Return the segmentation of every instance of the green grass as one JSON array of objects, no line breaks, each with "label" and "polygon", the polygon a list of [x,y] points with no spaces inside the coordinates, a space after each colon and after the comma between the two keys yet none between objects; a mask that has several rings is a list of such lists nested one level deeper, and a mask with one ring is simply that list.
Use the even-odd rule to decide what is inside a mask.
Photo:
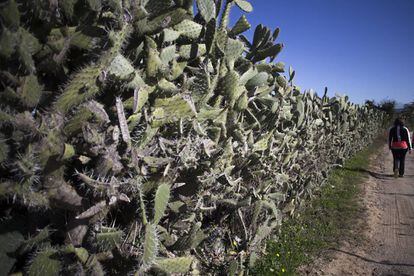
[{"label": "green grass", "polygon": [[278,241],[269,241],[266,250],[266,254],[258,260],[252,271],[252,275],[295,275],[298,267],[311,262],[313,258],[325,250],[339,247],[338,241],[354,239],[360,239],[357,230],[364,226],[362,220],[358,219],[364,211],[361,202],[362,181],[367,174],[369,164],[368,159],[373,154],[385,143],[382,137],[375,140],[373,144],[358,153],[344,164],[343,168],[334,169],[329,176],[327,184],[317,193],[295,217],[287,219],[282,225]]}]

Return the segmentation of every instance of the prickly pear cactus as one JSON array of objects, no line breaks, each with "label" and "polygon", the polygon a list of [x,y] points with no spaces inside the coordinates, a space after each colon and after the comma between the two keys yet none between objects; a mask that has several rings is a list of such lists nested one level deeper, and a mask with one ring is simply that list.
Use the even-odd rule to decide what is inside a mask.
[{"label": "prickly pear cactus", "polygon": [[251,42],[242,34],[251,27],[245,14],[233,26],[229,26],[230,11],[235,8],[250,13],[254,7],[246,0],[139,0],[65,0],[61,1],[5,0],[0,5],[0,198],[2,223],[19,217],[26,224],[18,229],[2,225],[2,238],[11,240],[1,259],[6,273],[22,273],[30,275],[129,275],[184,274],[205,275],[246,273],[264,248],[265,240],[275,235],[284,217],[294,213],[315,188],[323,184],[329,170],[362,147],[381,126],[384,115],[371,107],[351,104],[346,97],[321,97],[310,91],[301,92],[294,84],[295,70],[286,71],[282,62],[274,62],[284,45],[276,41],[280,30],[258,25]]}]

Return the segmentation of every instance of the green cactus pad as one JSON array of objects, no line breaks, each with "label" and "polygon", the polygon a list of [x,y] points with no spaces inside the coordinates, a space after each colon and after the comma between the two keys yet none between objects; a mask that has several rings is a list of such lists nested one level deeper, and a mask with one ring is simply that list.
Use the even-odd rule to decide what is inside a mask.
[{"label": "green cactus pad", "polygon": [[176,46],[174,45],[172,45],[168,47],[162,49],[160,53],[160,58],[164,66],[168,66],[169,63],[175,59],[176,55]]},{"label": "green cactus pad", "polygon": [[158,188],[156,192],[154,203],[154,208],[155,212],[153,222],[155,225],[159,223],[162,217],[164,216],[170,196],[170,187],[168,184],[162,183]]},{"label": "green cactus pad", "polygon": [[170,28],[167,28],[163,30],[163,41],[164,43],[168,42],[172,42],[179,38],[180,34],[180,33]]},{"label": "green cactus pad", "polygon": [[71,36],[70,41],[70,46],[76,47],[79,49],[88,50],[90,51],[94,49],[95,48],[98,41],[98,39],[87,35],[79,31],[78,32],[74,32]]},{"label": "green cactus pad", "polygon": [[54,275],[60,275],[60,271],[62,267],[62,264],[58,257],[58,250],[51,248],[46,248],[35,255],[27,269],[27,273],[29,276]]},{"label": "green cactus pad", "polygon": [[179,121],[181,119],[194,117],[195,115],[194,111],[191,107],[190,103],[183,99],[182,95],[177,95],[170,98],[160,99],[155,99],[154,110],[152,113],[152,126],[157,127],[167,123]]},{"label": "green cactus pad", "polygon": [[145,230],[144,250],[142,258],[142,264],[141,266],[143,270],[145,270],[152,266],[155,262],[158,254],[159,245],[158,236],[156,232],[156,228],[155,225],[151,224],[147,224]]},{"label": "green cactus pad", "polygon": [[253,11],[253,7],[252,6],[248,1],[244,0],[234,0],[237,6],[241,9],[246,12],[251,12]]},{"label": "green cactus pad", "polygon": [[114,249],[115,247],[120,245],[122,241],[123,236],[123,232],[122,230],[118,230],[114,228],[107,227],[103,227],[101,231],[101,232],[96,234],[96,242],[98,246],[101,251],[106,251]]},{"label": "green cactus pad", "polygon": [[254,144],[253,149],[255,151],[263,151],[267,149],[268,148],[269,140],[271,139],[273,132],[272,130],[271,132],[266,134],[259,140]]},{"label": "green cactus pad", "polygon": [[132,79],[134,76],[135,70],[133,66],[131,64],[125,57],[121,55],[117,55],[112,61],[107,69],[107,74],[115,80],[119,81],[123,81]]},{"label": "green cactus pad", "polygon": [[230,18],[230,12],[234,2],[232,1],[226,1],[226,4],[223,12],[222,13],[220,24],[220,30],[224,31],[225,29],[226,31]]},{"label": "green cactus pad", "polygon": [[253,62],[255,62],[263,60],[267,58],[269,58],[272,60],[280,53],[283,48],[283,44],[276,44],[272,46],[271,47],[260,50],[257,51],[254,60],[253,58]]},{"label": "green cactus pad", "polygon": [[0,133],[0,164],[3,164],[8,158],[8,154],[10,150],[10,149],[4,138],[3,134]]},{"label": "green cactus pad", "polygon": [[216,6],[214,1],[208,0],[197,0],[196,2],[200,13],[204,19],[207,23],[211,21],[216,15]]},{"label": "green cactus pad", "polygon": [[16,35],[12,33],[9,29],[5,28],[3,28],[3,32],[0,38],[0,56],[7,58],[10,58],[11,56],[15,51],[18,42],[16,38]]},{"label": "green cactus pad", "polygon": [[260,72],[253,77],[248,80],[246,84],[246,88],[247,88],[250,90],[264,85],[267,84],[269,76],[268,73],[264,72]]},{"label": "green cactus pad", "polygon": [[[15,253],[24,241],[24,238],[21,232],[24,231],[26,222],[18,218],[5,218],[0,222],[0,226],[2,230],[0,237],[0,245],[1,243],[0,252],[0,262],[2,265],[1,270],[3,274],[8,276],[16,262],[16,255]],[[3,191],[0,189],[0,194],[3,195]],[[1,183],[3,185],[7,183]]]},{"label": "green cactus pad", "polygon": [[286,88],[287,84],[288,84],[286,79],[282,76],[277,76],[277,84],[283,88]]},{"label": "green cactus pad", "polygon": [[94,11],[99,12],[101,10],[102,6],[101,0],[89,0],[85,1],[87,2],[90,8]]},{"label": "green cactus pad", "polygon": [[92,65],[84,68],[76,74],[68,85],[64,89],[62,95],[58,99],[55,104],[56,110],[60,112],[65,114],[72,108],[78,105],[87,100],[92,98],[99,93],[99,89],[96,83],[96,80],[100,73],[101,73],[100,66]]},{"label": "green cactus pad", "polygon": [[66,0],[59,2],[59,6],[62,10],[65,16],[69,18],[70,19],[73,17],[74,13],[74,7],[76,3],[79,0]]},{"label": "green cactus pad", "polygon": [[186,18],[187,10],[179,8],[178,9],[172,10],[158,16],[148,21],[148,19],[146,18],[137,22],[136,22],[135,26],[138,31],[140,35],[153,34],[158,32],[165,28],[176,25]]},{"label": "green cactus pad", "polygon": [[155,43],[151,38],[147,37],[146,36],[147,54],[146,73],[148,78],[154,77],[156,76],[158,72],[162,65],[162,61],[161,61],[159,52],[156,48],[156,44]]},{"label": "green cactus pad", "polygon": [[232,61],[234,64],[234,62],[237,58],[241,56],[244,50],[244,45],[241,41],[232,39],[228,39],[226,46],[225,52],[225,56],[228,61]]},{"label": "green cactus pad", "polygon": [[170,6],[172,5],[170,0],[149,0],[144,2],[145,8],[148,12],[148,13],[156,15],[162,13],[172,7]]},{"label": "green cactus pad", "polygon": [[23,79],[21,87],[20,86],[19,91],[21,98],[22,102],[29,107],[35,107],[38,103],[42,94],[42,87],[39,83],[36,76],[34,75],[29,75]]},{"label": "green cactus pad", "polygon": [[185,273],[189,272],[193,259],[190,257],[178,257],[174,258],[170,258],[158,259],[156,262],[156,267],[166,273],[172,274],[173,273]]},{"label": "green cactus pad", "polygon": [[20,23],[20,14],[18,8],[18,6],[15,0],[8,0],[4,6],[3,4],[0,10],[0,15],[2,19],[2,22],[9,28],[15,30],[19,27]]},{"label": "green cactus pad", "polygon": [[232,70],[228,72],[223,80],[223,85],[224,85],[223,89],[224,91],[223,92],[229,104],[229,106],[233,107],[237,98],[239,97],[239,93],[238,85],[239,77],[238,73]]},{"label": "green cactus pad", "polygon": [[41,229],[35,236],[31,237],[23,242],[19,248],[19,253],[22,254],[29,252],[31,250],[36,247],[41,247],[43,242],[45,242],[49,239],[52,232],[50,228],[48,227],[44,227],[46,228]]},{"label": "green cactus pad", "polygon": [[238,99],[237,98],[236,106],[236,110],[241,111],[245,110],[248,106],[248,97],[246,93],[242,93]]},{"label": "green cactus pad", "polygon": [[240,34],[246,31],[251,28],[251,26],[246,17],[244,16],[246,15],[242,15],[239,19],[235,24],[229,33],[229,36],[235,36]]},{"label": "green cactus pad", "polygon": [[178,32],[183,36],[192,39],[197,39],[200,35],[202,28],[202,26],[194,21],[185,19],[185,20],[174,26],[174,30],[176,30]]},{"label": "green cactus pad", "polygon": [[193,59],[194,59],[203,55],[206,53],[206,45],[204,44],[190,44],[186,45],[182,45],[179,49],[179,53],[180,57],[186,60]]}]

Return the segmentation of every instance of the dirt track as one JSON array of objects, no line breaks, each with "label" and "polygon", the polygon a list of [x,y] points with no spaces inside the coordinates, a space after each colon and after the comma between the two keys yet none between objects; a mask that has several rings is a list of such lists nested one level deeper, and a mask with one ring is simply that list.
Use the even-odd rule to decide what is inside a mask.
[{"label": "dirt track", "polygon": [[414,275],[414,153],[407,155],[405,177],[395,179],[392,175],[392,157],[387,147],[384,147],[378,155],[373,158],[369,171],[364,171],[370,176],[364,183],[364,196],[363,203],[366,210],[365,215],[367,226],[363,233],[366,242],[355,243],[355,242],[345,243],[340,249],[334,251],[333,260],[327,263],[316,265],[320,268],[310,274],[325,275]]}]

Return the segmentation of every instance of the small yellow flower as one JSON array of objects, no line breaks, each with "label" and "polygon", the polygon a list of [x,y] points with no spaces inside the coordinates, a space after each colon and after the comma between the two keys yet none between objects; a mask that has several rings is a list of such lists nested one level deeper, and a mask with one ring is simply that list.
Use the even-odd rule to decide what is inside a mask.
[{"label": "small yellow flower", "polygon": [[282,268],[281,272],[282,270],[282,273],[286,272],[285,268]]},{"label": "small yellow flower", "polygon": [[276,253],[276,256],[279,257],[280,257],[279,253]]}]

